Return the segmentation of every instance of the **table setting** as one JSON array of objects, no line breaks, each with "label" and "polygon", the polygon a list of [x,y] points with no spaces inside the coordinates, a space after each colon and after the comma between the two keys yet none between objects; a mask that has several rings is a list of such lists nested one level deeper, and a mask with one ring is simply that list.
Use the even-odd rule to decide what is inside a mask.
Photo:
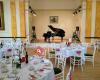
[{"label": "table setting", "polygon": [[1,59],[0,62],[0,80],[32,80],[33,75],[35,79],[36,80],[53,80],[54,78],[53,64],[49,60],[42,57],[36,56],[33,56],[29,57],[29,63],[27,64],[23,62],[22,64],[21,62],[21,68],[16,67],[16,64],[15,66],[13,65],[12,64],[12,57],[9,57],[9,63],[8,63],[6,58]]},{"label": "table setting", "polygon": [[[32,76],[33,74],[36,78],[36,80],[51,80],[54,78],[53,66],[51,62],[47,59],[39,57],[35,58],[37,57],[33,57],[33,59],[31,59],[29,67],[28,67]],[[49,74],[48,75],[48,73],[49,73]],[[51,77],[48,77],[49,76]],[[51,78],[52,79],[50,79],[50,78]]]},{"label": "table setting", "polygon": [[71,57],[69,56],[74,56],[76,51],[79,51],[79,49],[82,53],[82,58],[85,62],[85,58],[84,54],[86,53],[87,47],[79,43],[74,43],[70,44],[70,46],[68,46],[65,44],[67,46],[61,47],[59,51],[56,51],[57,55],[64,56],[66,58]]}]

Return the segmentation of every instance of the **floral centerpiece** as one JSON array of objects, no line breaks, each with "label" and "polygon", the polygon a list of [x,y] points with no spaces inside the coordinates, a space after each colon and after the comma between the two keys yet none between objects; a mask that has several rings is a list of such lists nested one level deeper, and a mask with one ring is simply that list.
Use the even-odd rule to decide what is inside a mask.
[{"label": "floral centerpiece", "polygon": [[13,50],[11,49],[6,50],[9,52],[10,52]]}]

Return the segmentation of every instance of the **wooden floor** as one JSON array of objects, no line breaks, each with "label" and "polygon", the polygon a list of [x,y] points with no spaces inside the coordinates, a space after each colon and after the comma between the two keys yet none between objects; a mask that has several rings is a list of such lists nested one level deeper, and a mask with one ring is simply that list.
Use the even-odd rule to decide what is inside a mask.
[{"label": "wooden floor", "polygon": [[[100,51],[97,51],[95,57],[95,65],[94,69],[93,66],[91,62],[86,62],[83,69],[83,71],[82,73],[80,66],[79,69],[76,65],[74,72],[72,74],[72,80],[100,80]],[[66,64],[65,75],[65,80],[66,80],[66,76],[69,68],[69,63]]]},{"label": "wooden floor", "polygon": [[100,80],[100,50],[98,51],[96,51],[95,58],[95,64],[94,69],[92,63],[91,62],[87,62],[85,63],[83,72],[82,73],[81,69],[76,67],[74,72],[73,75],[73,80]]},{"label": "wooden floor", "polygon": [[[72,74],[72,80],[100,80],[100,50],[98,50],[97,52],[96,50],[95,58],[95,62],[94,69],[92,63],[90,62],[86,62],[83,69],[83,72],[82,72],[80,67],[78,68],[79,67],[75,67],[75,69],[73,73]],[[69,69],[69,63],[66,64],[65,73],[65,80],[66,80],[66,76]],[[34,52],[32,51],[34,50],[28,49],[28,53],[30,53],[30,54]],[[68,61],[67,60],[67,62],[68,62]]]},{"label": "wooden floor", "polygon": [[[31,43],[44,43],[46,42],[42,39],[38,39],[34,40],[31,40]],[[54,40],[50,39],[50,42],[53,42],[51,43],[56,42],[57,43],[62,42],[60,38],[58,37],[57,36]],[[63,39],[63,42],[67,41],[69,39]],[[48,43],[48,40],[47,41]]]}]

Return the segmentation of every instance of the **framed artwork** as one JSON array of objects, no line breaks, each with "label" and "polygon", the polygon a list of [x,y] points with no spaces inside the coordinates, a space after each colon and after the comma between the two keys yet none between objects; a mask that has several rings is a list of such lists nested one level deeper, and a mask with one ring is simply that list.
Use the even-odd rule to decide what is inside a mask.
[{"label": "framed artwork", "polygon": [[0,30],[5,30],[4,19],[4,14],[3,5],[3,1],[0,1]]},{"label": "framed artwork", "polygon": [[50,16],[50,23],[58,23],[58,16]]}]

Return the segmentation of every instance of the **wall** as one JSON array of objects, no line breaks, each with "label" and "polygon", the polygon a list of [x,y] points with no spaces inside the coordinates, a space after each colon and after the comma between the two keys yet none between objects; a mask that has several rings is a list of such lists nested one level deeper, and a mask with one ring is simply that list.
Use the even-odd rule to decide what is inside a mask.
[{"label": "wall", "polygon": [[5,30],[0,31],[0,37],[26,37],[26,24],[25,20],[26,22],[25,13],[25,1],[23,0],[0,0],[1,1],[3,1],[4,9],[4,18],[5,26]]},{"label": "wall", "polygon": [[29,39],[31,42],[32,36],[32,32],[33,20],[34,16],[30,13],[29,14],[29,28],[28,26],[29,30]]},{"label": "wall", "polygon": [[[65,30],[66,33],[65,36],[66,34],[65,39],[66,39],[71,37],[73,32],[74,31],[76,26],[80,26],[81,24],[81,15],[75,15],[74,17],[72,13],[74,12],[70,10],[38,10],[36,11],[37,15],[38,16],[33,16],[33,23],[32,21],[33,25],[37,26],[36,27],[36,32],[38,40],[39,39],[43,39],[43,33],[48,32],[46,31],[50,30],[48,27],[48,25],[52,25],[56,28],[60,28],[64,30]],[[51,24],[49,20],[49,16],[58,16],[59,18],[58,23],[52,24]],[[30,30],[30,35],[32,33]]]},{"label": "wall", "polygon": [[3,1],[4,9],[4,18],[5,26],[5,30],[0,31],[0,37],[7,37],[11,36],[12,32],[11,34],[11,19],[10,6],[10,0],[0,0],[1,1]]},{"label": "wall", "polygon": [[[28,17],[28,13],[29,15],[28,11],[26,12],[25,10],[26,8],[24,10],[25,5],[24,2],[24,0],[0,0],[1,1],[5,2],[3,3],[4,5],[4,15],[5,25],[5,29],[4,31],[0,31],[0,37],[10,37],[14,36],[15,38],[15,36],[20,37],[24,37],[28,35],[30,36],[30,41],[31,39],[32,33],[31,28],[33,24],[34,26],[35,24],[36,28],[37,37],[40,39],[44,38],[42,37],[43,33],[48,31],[49,30],[48,25],[50,25],[49,20],[49,16],[59,16],[59,20],[58,24],[52,24],[54,27],[64,29],[66,33],[65,39],[66,38],[67,38],[71,37],[74,30],[75,30],[75,26],[77,26],[77,25],[81,27],[80,24],[81,26],[81,14],[79,15],[73,16],[72,12],[73,14],[73,12],[69,10],[51,10],[53,9],[49,10],[38,10],[36,11],[37,15],[36,17],[32,16],[32,15]],[[12,6],[11,1],[15,2],[14,3],[13,7],[14,5],[15,7],[15,14],[14,12],[15,16],[14,17],[16,24],[11,24],[13,23],[12,20],[13,22],[12,17],[13,17],[12,14],[13,14],[11,10],[12,10],[11,7]],[[13,36],[14,31],[13,33],[14,29],[16,31],[16,35],[14,34]],[[17,27],[13,28],[11,27],[15,25],[15,26]],[[28,21],[29,17],[30,19],[28,23]],[[25,7],[29,7],[28,6],[28,3],[27,6]],[[25,15],[24,16],[25,11],[26,13]],[[26,19],[26,23],[25,20],[25,18]],[[22,3],[24,4],[19,4]],[[28,28],[26,29],[24,28]],[[27,20],[26,18],[27,17]],[[29,28],[29,31],[28,29]]]},{"label": "wall", "polygon": [[[91,19],[92,13],[92,1],[87,0],[86,5],[86,24],[85,37],[90,37],[91,35],[91,21],[92,17]],[[85,40],[88,42],[90,42],[90,40]]]},{"label": "wall", "polygon": [[[100,9],[100,0],[87,0],[86,3],[87,4],[86,7],[86,28],[85,26],[86,30],[85,33],[85,37],[95,37],[100,37],[100,13],[99,15]],[[95,38],[90,38],[88,39],[86,38],[86,43],[87,42],[93,42],[97,39],[99,38],[97,38],[93,39]]]},{"label": "wall", "polygon": [[30,0],[30,5],[31,5],[33,9],[70,9],[68,10],[73,9],[77,8],[80,4],[81,4],[82,0],[41,0],[43,1],[39,0]]},{"label": "wall", "polygon": [[95,32],[95,37],[100,37],[100,1],[96,1],[96,20],[95,27],[96,25]]}]

